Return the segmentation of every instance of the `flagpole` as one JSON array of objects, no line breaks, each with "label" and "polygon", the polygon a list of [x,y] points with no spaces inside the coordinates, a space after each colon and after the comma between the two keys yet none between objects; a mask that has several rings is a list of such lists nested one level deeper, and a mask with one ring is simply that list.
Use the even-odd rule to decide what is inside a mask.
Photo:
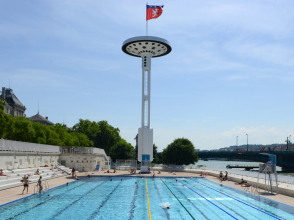
[{"label": "flagpole", "polygon": [[148,26],[147,13],[147,7],[148,3],[146,3],[146,36],[148,36]]}]

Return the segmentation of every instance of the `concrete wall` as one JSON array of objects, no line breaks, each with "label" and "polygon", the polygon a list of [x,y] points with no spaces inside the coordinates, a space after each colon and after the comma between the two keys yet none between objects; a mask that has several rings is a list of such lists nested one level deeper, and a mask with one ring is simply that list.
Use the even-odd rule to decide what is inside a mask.
[{"label": "concrete wall", "polygon": [[96,169],[96,165],[100,165],[100,170],[103,166],[104,169],[108,169],[105,166],[105,157],[96,155],[86,154],[79,154],[69,155],[63,154],[61,155],[60,156],[60,162],[61,164],[67,166],[65,167],[73,168],[73,167],[78,171],[93,171]]},{"label": "concrete wall", "polygon": [[8,169],[29,168],[33,168],[47,165],[50,166],[57,163],[59,159],[59,155],[47,155],[29,154],[13,153],[15,154],[0,153],[0,169]]}]

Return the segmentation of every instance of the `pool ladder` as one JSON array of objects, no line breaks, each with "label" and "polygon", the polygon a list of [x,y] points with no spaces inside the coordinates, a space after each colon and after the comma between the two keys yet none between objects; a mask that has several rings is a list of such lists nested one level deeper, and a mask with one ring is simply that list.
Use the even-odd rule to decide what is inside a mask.
[{"label": "pool ladder", "polygon": [[248,193],[250,193],[257,196],[260,196],[258,189],[258,186],[252,186],[252,185],[249,187],[245,187],[245,191]]},{"label": "pool ladder", "polygon": [[[43,190],[41,191],[47,191],[49,188],[49,183],[45,180],[43,181],[42,182],[42,186]],[[37,183],[34,187],[34,194],[38,193],[39,191],[39,186]]]}]

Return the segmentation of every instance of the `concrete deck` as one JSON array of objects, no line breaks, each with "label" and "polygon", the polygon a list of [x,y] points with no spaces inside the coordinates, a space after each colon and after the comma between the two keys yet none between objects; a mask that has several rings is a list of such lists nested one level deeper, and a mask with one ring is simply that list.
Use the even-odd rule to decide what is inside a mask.
[{"label": "concrete deck", "polygon": [[[16,187],[0,191],[0,205],[25,197],[34,193],[34,187],[35,183],[29,186],[29,193],[22,195],[23,186]],[[96,175],[118,177],[122,176],[129,177],[143,177],[147,176],[151,177],[151,174],[131,174],[127,171],[123,171],[117,170],[117,173],[106,173],[101,171],[97,171],[89,172],[90,175]],[[294,207],[294,198],[289,196],[279,194],[277,195],[262,195],[262,196]],[[175,177],[184,176],[188,177],[195,176],[199,176],[199,174],[194,172],[193,173],[187,172],[174,172],[177,174],[175,175],[166,171],[161,171],[161,174],[157,174],[156,170],[156,177]],[[61,177],[53,179],[48,180],[49,186],[51,188],[70,182],[74,181],[71,176],[64,176],[66,177]],[[239,189],[244,190],[244,188],[239,185],[235,185],[233,181],[223,181],[222,184]],[[206,178],[216,182],[222,183],[214,176],[209,175]],[[81,177],[88,175],[88,172],[81,172],[78,174],[80,178]],[[113,172],[113,170],[110,171]]]}]

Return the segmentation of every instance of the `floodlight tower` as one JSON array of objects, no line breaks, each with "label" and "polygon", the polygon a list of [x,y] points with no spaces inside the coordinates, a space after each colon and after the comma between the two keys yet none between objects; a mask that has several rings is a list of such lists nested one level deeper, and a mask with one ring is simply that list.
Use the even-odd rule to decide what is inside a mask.
[{"label": "floodlight tower", "polygon": [[153,130],[150,126],[150,106],[151,84],[150,82],[151,78],[151,58],[154,58],[164,56],[170,53],[172,49],[168,41],[162,38],[151,36],[139,36],[128,39],[123,43],[122,50],[127,54],[136,57],[142,57],[142,103],[141,122],[141,126],[138,130],[138,159],[141,163],[141,172],[148,172],[148,168],[150,164],[153,159]]}]

